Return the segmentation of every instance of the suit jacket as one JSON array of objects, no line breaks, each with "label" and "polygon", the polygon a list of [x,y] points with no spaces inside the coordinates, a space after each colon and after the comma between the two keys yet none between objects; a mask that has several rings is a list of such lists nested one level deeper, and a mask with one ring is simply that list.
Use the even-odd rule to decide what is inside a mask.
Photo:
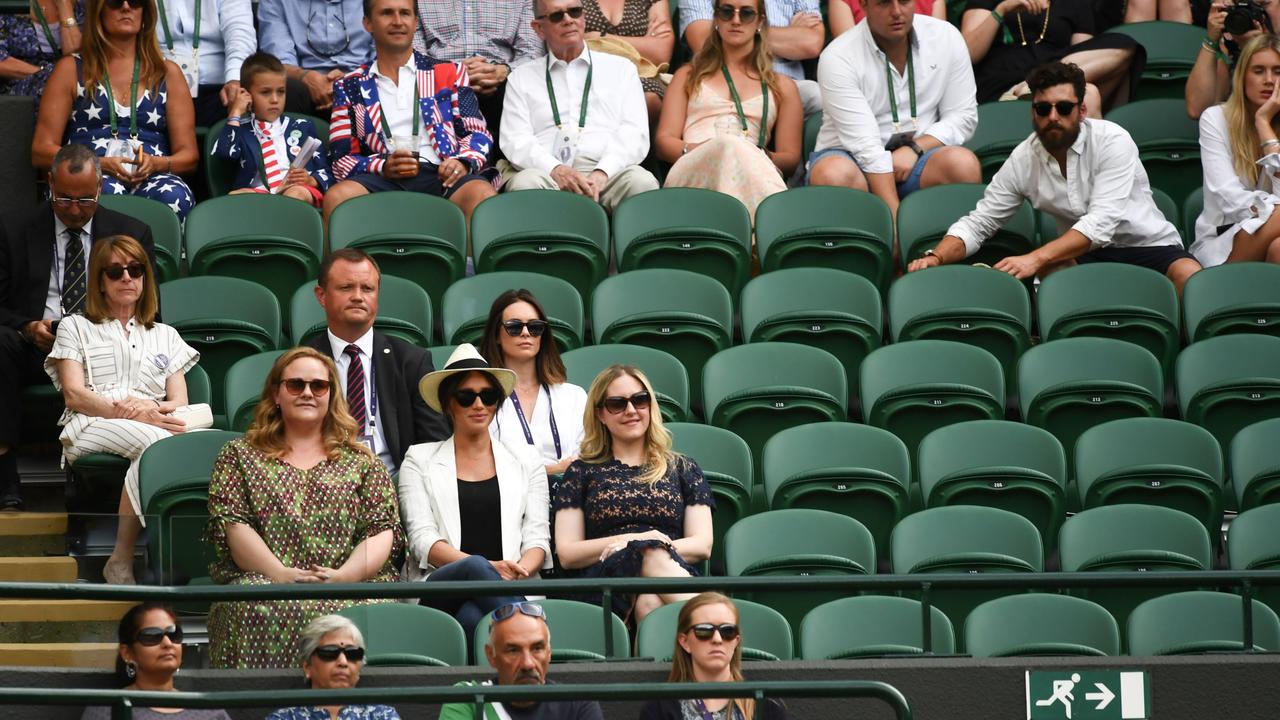
[{"label": "suit jacket", "polygon": [[[212,148],[211,156],[237,163],[237,171],[232,185],[233,189],[251,188],[255,182],[264,182],[259,176],[260,170],[261,144],[250,122],[236,126],[226,125]],[[281,117],[288,150],[292,155],[281,159],[286,171],[300,147],[311,137],[323,140],[317,136],[314,124],[308,119],[285,116]],[[323,194],[332,184],[325,147],[323,143],[305,167],[309,175],[316,180],[318,188]]]},{"label": "suit jacket", "polygon": [[[426,405],[417,388],[421,378],[435,369],[429,352],[397,338],[389,337],[375,330],[373,336],[374,376],[383,431],[392,460],[397,468],[402,464],[406,452],[411,445],[436,441],[449,437],[450,432],[444,418]],[[308,339],[304,344],[333,358],[332,348],[326,332]]]},{"label": "suit jacket", "polygon": [[[28,211],[6,219],[0,226],[0,324],[19,331],[28,323],[43,318],[55,248],[55,218],[50,203],[46,201]],[[151,262],[151,277],[155,279],[155,252],[152,232],[147,224],[120,213],[99,206],[92,222],[90,247],[102,238],[122,234],[135,238],[144,246]]]},{"label": "suit jacket", "polygon": [[[424,579],[435,568],[428,563],[428,551],[439,540],[459,549],[462,541],[461,515],[458,500],[456,458],[453,437],[443,441],[410,447],[398,478],[398,491],[409,550],[405,568],[406,579],[410,581]],[[539,546],[550,557],[549,493],[546,472],[541,458],[531,451],[517,451],[497,441],[492,444],[500,495],[500,529],[503,557],[485,559],[517,561],[528,550]]]}]

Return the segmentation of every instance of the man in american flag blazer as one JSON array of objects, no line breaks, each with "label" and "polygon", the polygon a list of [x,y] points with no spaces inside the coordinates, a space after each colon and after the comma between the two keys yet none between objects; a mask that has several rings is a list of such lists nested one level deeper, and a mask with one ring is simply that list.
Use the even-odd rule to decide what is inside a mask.
[{"label": "man in american flag blazer", "polygon": [[443,196],[458,205],[469,219],[476,204],[495,194],[492,181],[497,172],[487,165],[492,141],[462,63],[439,63],[415,51],[412,44],[416,25],[416,8],[413,0],[365,0],[363,26],[374,39],[375,57],[370,64],[346,75],[335,83],[330,128],[330,166],[335,179],[340,180],[325,195],[323,205],[326,223],[334,208],[350,198],[381,191],[403,190]]}]

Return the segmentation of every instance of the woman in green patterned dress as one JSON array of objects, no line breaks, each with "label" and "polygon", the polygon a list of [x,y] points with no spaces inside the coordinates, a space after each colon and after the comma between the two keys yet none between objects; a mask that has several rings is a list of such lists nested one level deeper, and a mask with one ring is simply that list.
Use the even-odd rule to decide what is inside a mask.
[{"label": "woman in green patterned dress", "polygon": [[[247,436],[227,443],[215,464],[210,483],[208,541],[214,544],[218,558],[209,568],[214,581],[226,584],[393,582],[404,542],[395,488],[381,462],[357,439],[355,422],[348,413],[333,361],[313,349],[302,347],[284,352],[271,369]],[[299,631],[312,619],[364,601],[322,599],[215,603],[209,614],[210,666],[224,668],[286,667],[295,663]]]}]

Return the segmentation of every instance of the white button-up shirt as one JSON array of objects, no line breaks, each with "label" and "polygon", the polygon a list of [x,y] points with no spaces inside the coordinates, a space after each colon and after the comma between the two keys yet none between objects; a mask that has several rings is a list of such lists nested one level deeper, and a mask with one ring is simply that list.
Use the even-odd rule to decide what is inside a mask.
[{"label": "white button-up shirt", "polygon": [[[373,385],[374,374],[373,363],[373,330],[371,329],[353,343],[359,348],[364,372],[364,376],[367,424],[366,433],[372,431],[374,452],[392,474],[396,471],[383,430],[384,423],[381,414],[381,408],[376,416],[370,413],[376,389]],[[347,373],[351,363],[351,357],[345,353],[348,342],[334,335],[331,330],[326,330],[337,369],[342,392],[346,397],[347,387]]]},{"label": "white button-up shirt", "polygon": [[[253,24],[254,10],[249,0],[200,0],[201,6],[200,13],[199,80],[201,84],[219,85],[232,81],[239,81],[243,60],[257,50],[257,40]],[[190,57],[195,29],[195,0],[166,0],[165,7],[175,52],[178,57]],[[168,52],[162,23],[157,19],[156,37],[162,50]]]},{"label": "white button-up shirt", "polygon": [[649,149],[648,117],[641,85],[635,66],[628,60],[617,56],[585,50],[569,62],[547,55],[513,69],[508,79],[502,114],[500,146],[508,161],[519,170],[534,168],[548,173],[561,163],[552,153],[557,130],[546,85],[549,57],[551,78],[562,124],[577,126],[588,68],[593,68],[585,127],[579,136],[573,166],[579,173],[599,169],[611,177],[624,168],[642,162]]},{"label": "white button-up shirt", "polygon": [[[852,154],[859,167],[867,173],[890,173],[893,169],[891,156],[884,146],[895,133],[915,130],[915,135],[930,135],[945,145],[961,145],[972,137],[977,125],[976,85],[964,38],[949,22],[916,13],[910,38],[918,114],[914,128],[911,120],[909,73],[899,72],[876,43],[866,21],[836,38],[821,54],[817,77],[821,87],[824,119],[816,144],[817,151],[838,147]],[[894,125],[886,76],[886,66],[893,79],[894,98],[899,117],[898,129]]]},{"label": "white button-up shirt", "polygon": [[966,246],[966,255],[971,255],[1015,213],[1025,198],[1037,209],[1048,212],[1057,222],[1060,235],[1073,228],[1091,240],[1091,250],[1109,246],[1130,247],[1182,245],[1177,229],[1164,217],[1153,200],[1148,176],[1140,161],[1137,146],[1122,127],[1108,120],[1082,119],[1080,134],[1067,152],[1066,178],[1057,163],[1034,133],[1017,146],[989,184],[976,209],[949,227],[948,234],[960,238]]},{"label": "white button-up shirt", "polygon": [[[1275,173],[1280,173],[1280,154],[1272,152],[1258,160],[1258,179],[1250,186],[1237,174],[1232,159],[1229,130],[1222,105],[1206,109],[1199,119],[1201,157],[1203,172],[1203,210],[1195,224],[1195,241],[1190,250],[1205,268],[1225,262],[1233,247],[1235,234],[1242,229],[1252,233],[1268,221],[1280,199],[1280,184]],[[1229,226],[1224,232],[1218,232],[1223,226]]]},{"label": "white button-up shirt", "polygon": [[[54,214],[55,229],[53,258],[42,320],[58,320],[62,318],[62,294],[65,266],[65,255],[68,243],[67,226]],[[87,272],[92,240],[92,218],[81,229],[81,234],[86,272]]]},{"label": "white button-up shirt", "polygon": [[[415,101],[415,89],[418,76],[412,54],[407,63],[398,68],[397,79],[381,74],[375,61],[370,65],[370,72],[374,76],[379,95],[382,112],[394,137],[386,139],[393,144],[395,137],[410,137],[413,133],[413,105]],[[441,161],[434,148],[427,127],[429,119],[420,115],[418,132],[419,138],[418,152],[421,160],[439,165]]]}]

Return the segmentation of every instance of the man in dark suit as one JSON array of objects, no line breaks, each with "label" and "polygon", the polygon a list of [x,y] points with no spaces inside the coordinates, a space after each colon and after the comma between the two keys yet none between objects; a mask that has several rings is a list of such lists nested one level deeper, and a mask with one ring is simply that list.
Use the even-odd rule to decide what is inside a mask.
[{"label": "man in dark suit", "polygon": [[446,439],[451,433],[442,416],[429,408],[417,390],[420,379],[434,369],[430,354],[426,350],[372,329],[377,315],[380,270],[375,261],[363,251],[347,248],[332,252],[322,263],[315,293],[327,316],[327,332],[308,340],[305,344],[334,358],[351,413],[359,425],[361,437],[393,473],[398,469],[410,445]]},{"label": "man in dark suit", "polygon": [[0,224],[0,509],[21,509],[22,503],[15,451],[21,423],[20,396],[25,387],[49,382],[42,365],[54,342],[57,322],[65,315],[83,312],[87,280],[85,274],[92,245],[102,238],[124,234],[141,241],[155,268],[154,243],[149,226],[125,215],[97,207],[102,175],[98,158],[86,145],[67,145],[55,155],[49,179],[51,199]]}]

